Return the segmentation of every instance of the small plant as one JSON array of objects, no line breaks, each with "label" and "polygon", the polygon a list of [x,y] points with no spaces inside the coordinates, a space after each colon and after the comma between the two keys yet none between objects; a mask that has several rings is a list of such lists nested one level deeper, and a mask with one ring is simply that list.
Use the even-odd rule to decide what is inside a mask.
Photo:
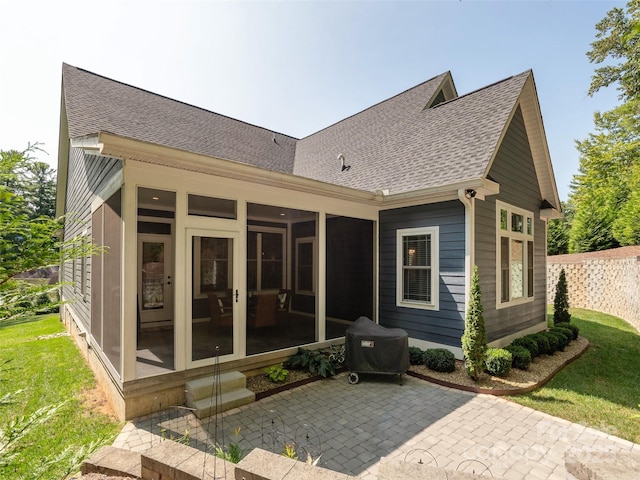
[{"label": "small plant", "polygon": [[293,369],[307,370],[310,374],[317,374],[325,378],[336,375],[336,365],[328,357],[328,356],[318,351],[299,348],[297,353],[290,357],[286,363],[286,367]]},{"label": "small plant", "polygon": [[522,346],[512,344],[503,348],[507,351],[512,354],[512,367],[517,368],[521,370],[528,370],[529,367],[532,360],[531,354],[529,350]]},{"label": "small plant", "polygon": [[240,432],[241,428],[239,427],[234,430],[234,436],[236,440],[230,442],[226,448],[223,446],[216,444],[214,448],[215,452],[214,453],[216,457],[221,458],[225,460],[235,464],[239,463],[242,458],[247,454],[247,450],[242,448],[238,439]]},{"label": "small plant", "polygon": [[329,348],[329,352],[328,357],[330,361],[334,363],[336,367],[340,367],[344,364],[346,356],[346,349],[344,344],[339,345],[331,345]]},{"label": "small plant", "polygon": [[294,443],[285,443],[284,449],[282,453],[282,455],[286,457],[294,460],[298,460],[298,455]]},{"label": "small plant", "polygon": [[526,348],[530,353],[532,359],[540,355],[538,344],[534,339],[528,336],[524,336],[516,339],[512,342],[512,345],[520,346]]},{"label": "small plant", "polygon": [[556,324],[556,327],[561,328],[565,328],[571,330],[573,334],[573,338],[574,340],[578,338],[579,334],[579,327],[573,324],[565,322],[561,322]]},{"label": "small plant", "polygon": [[289,374],[288,370],[284,368],[283,363],[271,366],[265,369],[265,372],[268,378],[273,382],[284,382]]},{"label": "small plant", "polygon": [[508,351],[504,349],[489,348],[486,353],[485,368],[488,373],[494,376],[505,376],[510,372],[512,364],[512,354]]},{"label": "small plant", "polygon": [[425,354],[425,352],[421,349],[417,347],[409,347],[409,360],[411,365],[420,365],[424,364],[425,360],[424,358]]},{"label": "small plant", "polygon": [[465,361],[465,367],[468,374],[474,381],[478,381],[480,375],[482,371],[487,347],[487,339],[483,315],[483,311],[477,266],[474,265],[471,283],[470,295],[465,322],[465,327],[462,339],[462,348]]},{"label": "small plant", "polygon": [[424,363],[429,369],[440,372],[453,372],[455,369],[455,358],[452,352],[446,349],[440,348],[428,349],[424,352]]},{"label": "small plant", "polygon": [[563,268],[560,273],[556,288],[554,300],[554,307],[553,320],[554,324],[565,322],[569,324],[571,316],[569,313],[568,292],[565,270]]}]

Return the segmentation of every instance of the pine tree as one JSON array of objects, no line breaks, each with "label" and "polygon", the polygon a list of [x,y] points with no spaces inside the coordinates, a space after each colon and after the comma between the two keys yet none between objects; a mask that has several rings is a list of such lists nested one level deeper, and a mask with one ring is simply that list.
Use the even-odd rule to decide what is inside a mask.
[{"label": "pine tree", "polygon": [[556,288],[554,300],[554,310],[553,319],[554,325],[563,322],[570,322],[571,315],[569,314],[568,291],[565,271],[563,268],[560,273]]},{"label": "pine tree", "polygon": [[462,337],[462,348],[465,361],[465,367],[467,372],[471,378],[477,381],[484,367],[484,363],[487,346],[487,339],[483,315],[483,311],[477,266],[474,265],[471,283],[469,303],[466,316],[464,333]]}]

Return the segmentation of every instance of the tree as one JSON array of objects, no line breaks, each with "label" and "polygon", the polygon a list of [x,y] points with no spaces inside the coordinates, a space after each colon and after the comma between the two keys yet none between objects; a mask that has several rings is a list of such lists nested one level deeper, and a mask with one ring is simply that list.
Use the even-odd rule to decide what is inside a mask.
[{"label": "tree", "polygon": [[48,174],[31,156],[37,146],[30,146],[22,152],[14,150],[0,152],[0,320],[4,320],[32,314],[39,310],[48,308],[56,303],[49,296],[58,290],[59,284],[47,285],[30,283],[20,279],[19,275],[41,268],[60,265],[66,261],[95,253],[95,246],[86,242],[78,242],[73,239],[65,242],[60,240],[59,236],[67,219],[33,214],[33,196],[29,194],[27,186],[32,179],[33,171]]},{"label": "tree", "polygon": [[596,25],[596,39],[591,45],[592,49],[586,54],[591,63],[602,64],[607,60],[615,62],[596,68],[590,86],[588,93],[592,95],[599,90],[617,82],[621,100],[627,100],[640,97],[640,37],[640,0],[630,0],[626,6],[626,10],[621,8],[614,8],[608,12],[606,17]]},{"label": "tree", "polygon": [[462,348],[465,361],[465,368],[470,377],[475,381],[477,381],[484,368],[484,364],[487,347],[487,339],[483,315],[483,307],[481,301],[481,292],[477,266],[474,265],[472,275],[469,302],[465,322],[465,327],[462,339]]},{"label": "tree", "polygon": [[562,201],[562,210],[564,214],[564,218],[549,221],[547,233],[547,255],[557,255],[569,253],[569,238],[573,213],[573,208],[571,203]]},{"label": "tree", "polygon": [[562,268],[556,286],[554,301],[554,308],[553,319],[554,325],[563,322],[570,322],[571,315],[569,314],[568,291],[565,270]]}]

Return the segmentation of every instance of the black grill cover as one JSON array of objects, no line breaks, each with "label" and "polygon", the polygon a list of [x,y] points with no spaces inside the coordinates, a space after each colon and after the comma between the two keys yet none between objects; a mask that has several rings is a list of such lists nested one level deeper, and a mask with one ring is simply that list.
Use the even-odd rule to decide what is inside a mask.
[{"label": "black grill cover", "polygon": [[355,372],[389,373],[404,374],[409,368],[408,334],[403,329],[395,328],[386,328],[377,324],[365,317],[359,317],[346,331],[345,337],[346,359],[350,371]]}]

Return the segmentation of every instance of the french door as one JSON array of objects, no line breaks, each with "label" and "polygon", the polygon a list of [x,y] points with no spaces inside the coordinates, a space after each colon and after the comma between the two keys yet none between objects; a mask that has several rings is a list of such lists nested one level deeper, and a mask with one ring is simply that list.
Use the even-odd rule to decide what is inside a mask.
[{"label": "french door", "polygon": [[172,239],[170,235],[145,234],[138,234],[138,305],[141,326],[153,324],[168,324],[173,322]]}]

